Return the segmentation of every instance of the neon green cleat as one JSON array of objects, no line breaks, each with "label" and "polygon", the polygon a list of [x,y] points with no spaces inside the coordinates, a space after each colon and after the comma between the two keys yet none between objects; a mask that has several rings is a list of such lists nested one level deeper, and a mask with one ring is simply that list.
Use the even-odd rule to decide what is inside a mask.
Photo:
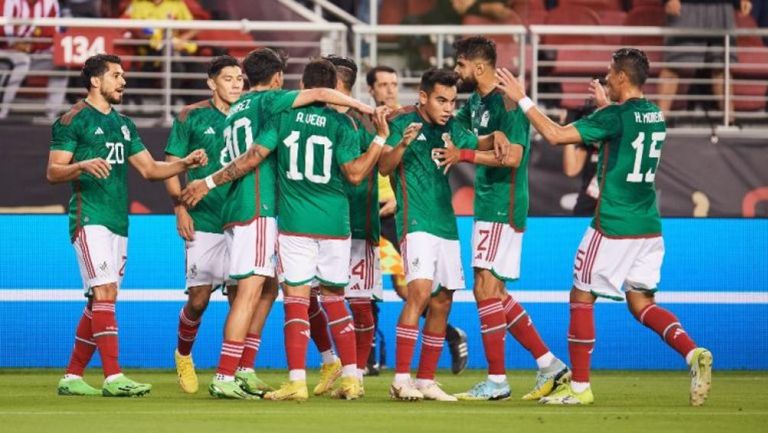
[{"label": "neon green cleat", "polygon": [[341,382],[339,387],[333,390],[330,394],[332,398],[348,400],[354,400],[363,397],[362,385],[360,381],[357,377],[342,377]]},{"label": "neon green cleat", "polygon": [[80,377],[72,378],[68,378],[64,377],[59,381],[57,391],[58,395],[67,396],[102,396],[102,391],[91,386]]},{"label": "neon green cleat", "polygon": [[690,370],[691,380],[689,401],[692,406],[699,406],[703,405],[707,398],[711,387],[713,356],[711,352],[704,348],[698,348],[694,350],[691,360]]},{"label": "neon green cleat", "polygon": [[237,371],[235,375],[235,381],[240,387],[244,391],[249,394],[261,397],[267,392],[273,390],[273,388],[259,378],[254,371]]},{"label": "neon green cleat", "polygon": [[320,371],[320,380],[313,390],[313,394],[317,396],[322,395],[332,390],[333,387],[336,381],[341,375],[342,366],[340,360],[338,358],[332,363],[322,365]]},{"label": "neon green cleat", "polygon": [[537,400],[550,394],[561,385],[569,383],[571,376],[571,371],[562,361],[556,359],[546,368],[538,371],[536,379],[536,383],[533,389],[522,397],[522,400]]},{"label": "neon green cleat", "polygon": [[195,370],[194,364],[191,355],[181,355],[177,350],[174,354],[175,363],[176,367],[178,382],[183,392],[193,394],[197,392],[199,388],[198,379]]},{"label": "neon green cleat", "polygon": [[588,405],[594,403],[594,398],[591,387],[580,393],[574,392],[569,384],[566,383],[559,386],[553,393],[546,397],[542,397],[539,401],[540,404],[555,405]]},{"label": "neon green cleat", "polygon": [[264,395],[264,399],[269,400],[285,400],[306,401],[308,398],[308,390],[305,380],[299,380],[295,381],[290,381],[284,384],[278,389],[274,391],[268,392]]},{"label": "neon green cleat", "polygon": [[247,400],[252,399],[256,399],[257,397],[250,395],[241,388],[235,380],[229,381],[218,380],[214,378],[208,388],[209,394],[213,397],[225,399],[242,399]]},{"label": "neon green cleat", "polygon": [[102,395],[106,397],[139,397],[149,394],[152,388],[152,384],[145,384],[136,382],[122,374],[119,377],[108,382],[105,380],[102,389]]}]

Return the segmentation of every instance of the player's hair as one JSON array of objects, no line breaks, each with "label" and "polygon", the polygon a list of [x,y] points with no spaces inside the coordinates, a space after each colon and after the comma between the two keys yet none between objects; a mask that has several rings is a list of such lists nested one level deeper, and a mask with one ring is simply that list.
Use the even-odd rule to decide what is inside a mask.
[{"label": "player's hair", "polygon": [[213,58],[209,64],[207,74],[209,78],[214,78],[218,76],[224,68],[229,67],[239,67],[240,65],[239,61],[235,58],[231,56],[227,55],[224,55]]},{"label": "player's hair", "polygon": [[462,57],[468,60],[477,60],[481,59],[487,61],[490,65],[495,67],[497,58],[495,42],[482,36],[474,36],[458,40],[453,43],[456,58]]},{"label": "player's hair", "polygon": [[244,59],[242,65],[251,86],[268,84],[276,73],[285,71],[288,56],[283,52],[279,50],[275,50],[265,47],[261,47],[250,52]]},{"label": "player's hair", "polygon": [[634,48],[621,48],[613,53],[612,60],[614,70],[619,71],[623,71],[628,77],[631,83],[641,88],[645,83],[649,74],[649,62],[645,53],[641,50]]},{"label": "player's hair", "polygon": [[108,66],[109,63],[121,65],[121,60],[118,56],[109,54],[97,54],[87,59],[84,64],[81,73],[82,82],[87,91],[91,89],[91,78],[101,76],[108,71],[109,67]]},{"label": "player's hair", "polygon": [[376,82],[376,76],[378,72],[383,72],[397,74],[396,70],[391,67],[383,65],[381,65],[373,68],[367,73],[366,77],[366,81],[369,87],[373,87]]},{"label": "player's hair", "polygon": [[356,81],[358,70],[357,66],[353,59],[346,57],[331,54],[322,58],[329,61],[335,66],[338,80],[342,81],[347,90],[351,90]]},{"label": "player's hair", "polygon": [[423,91],[429,95],[434,89],[437,83],[449,87],[456,86],[459,79],[458,74],[452,70],[431,68],[422,75],[420,86],[420,90]]},{"label": "player's hair", "polygon": [[301,79],[305,89],[318,88],[329,88],[334,89],[336,86],[337,78],[336,67],[329,61],[321,58],[319,59],[314,59],[307,64],[303,72]]}]

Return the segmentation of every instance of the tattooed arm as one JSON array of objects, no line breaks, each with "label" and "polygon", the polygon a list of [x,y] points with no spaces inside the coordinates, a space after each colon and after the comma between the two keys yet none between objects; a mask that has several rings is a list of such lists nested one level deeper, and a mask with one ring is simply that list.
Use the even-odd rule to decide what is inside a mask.
[{"label": "tattooed arm", "polygon": [[270,153],[270,150],[260,145],[253,145],[248,150],[226,166],[208,177],[190,182],[182,192],[180,199],[187,207],[192,208],[203,199],[212,188],[227,183],[231,182],[242,177],[249,172],[253,171]]}]

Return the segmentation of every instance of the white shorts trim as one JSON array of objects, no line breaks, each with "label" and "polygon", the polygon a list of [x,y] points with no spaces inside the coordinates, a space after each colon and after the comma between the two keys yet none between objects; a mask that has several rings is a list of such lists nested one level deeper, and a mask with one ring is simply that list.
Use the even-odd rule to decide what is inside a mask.
[{"label": "white shorts trim", "polygon": [[230,265],[226,238],[224,234],[194,231],[194,240],[185,242],[185,262],[186,288],[211,285],[213,291],[223,285],[231,285],[235,282],[228,278]]},{"label": "white shorts trim", "polygon": [[401,244],[401,248],[407,284],[416,279],[427,279],[433,282],[432,292],[435,293],[440,287],[450,290],[457,290],[466,288],[460,251],[460,244],[458,240],[449,240],[424,232],[407,233]]},{"label": "white shorts trim", "polygon": [[664,242],[661,236],[646,238],[630,238],[616,239],[607,237],[590,227],[586,232],[578,248],[574,264],[574,273],[573,284],[577,289],[593,293],[594,295],[619,300],[624,300],[624,291],[633,289],[655,292],[660,279],[660,274],[664,253]]},{"label": "white shorts trim", "polygon": [[73,243],[76,254],[86,296],[90,296],[93,287],[112,283],[116,283],[119,289],[124,274],[127,261],[127,237],[118,235],[110,231],[107,227],[100,225],[85,225],[79,229],[75,236]]},{"label": "white shorts trim", "polygon": [[473,267],[488,270],[499,280],[508,281],[517,280],[520,275],[520,267],[522,247],[523,233],[515,231],[509,224],[483,221],[474,221],[473,228],[472,245]]},{"label": "white shorts trim", "polygon": [[229,275],[231,279],[237,280],[256,275],[274,278],[276,261],[275,252],[277,229],[276,219],[272,217],[258,217],[246,225],[238,225],[230,227],[225,230],[226,244],[229,255]]},{"label": "white shorts trim", "polygon": [[285,284],[293,286],[309,285],[313,279],[317,279],[321,285],[344,288],[349,282],[351,239],[323,239],[310,237],[290,235],[279,233],[278,238],[278,252],[280,280]]},{"label": "white shorts trim", "polygon": [[383,300],[382,276],[381,272],[379,247],[374,245],[371,241],[359,239],[351,239],[351,258],[349,270],[350,275],[348,284],[345,289],[345,298],[363,298],[368,299]]}]

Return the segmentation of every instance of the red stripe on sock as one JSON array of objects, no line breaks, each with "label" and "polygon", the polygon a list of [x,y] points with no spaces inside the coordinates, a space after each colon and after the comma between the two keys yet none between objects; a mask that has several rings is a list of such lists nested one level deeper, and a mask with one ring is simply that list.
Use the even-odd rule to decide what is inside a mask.
[{"label": "red stripe on sock", "polygon": [[427,331],[423,331],[423,336],[420,359],[417,374],[417,379],[433,380],[434,379],[440,355],[442,351],[445,338],[445,333],[431,333]]},{"label": "red stripe on sock", "polygon": [[252,333],[248,333],[245,340],[242,355],[238,364],[239,367],[246,368],[254,368],[256,356],[257,356],[260,345],[261,339],[259,334]]},{"label": "red stripe on sock", "polygon": [[310,335],[310,329],[308,313],[309,303],[307,299],[299,297],[284,297],[285,322],[284,327],[284,337],[287,360],[289,370],[304,370],[306,367],[306,356],[308,343]]},{"label": "red stripe on sock", "polygon": [[114,308],[114,302],[108,301],[94,301],[92,309],[91,329],[100,354],[105,377],[120,373],[121,371],[118,360],[119,353],[118,336],[118,330]]},{"label": "red stripe on sock", "polygon": [[76,331],[74,345],[70,360],[66,372],[68,374],[83,376],[84,371],[91,359],[97,347],[92,335],[91,326],[91,314],[86,307],[79,321]]},{"label": "red stripe on sock", "polygon": [[418,327],[398,323],[396,330],[396,373],[409,373],[418,336]]},{"label": "red stripe on sock", "polygon": [[217,374],[220,374],[228,376],[233,376],[237,367],[243,352],[244,342],[241,341],[225,340],[222,345],[219,362],[217,369]]},{"label": "red stripe on sock", "polygon": [[322,307],[326,314],[329,323],[330,331],[342,365],[357,365],[355,328],[351,317],[348,311],[343,297],[339,296],[323,296],[321,300]]},{"label": "red stripe on sock", "polygon": [[477,302],[477,306],[480,318],[481,328],[481,334],[487,362],[488,362],[488,373],[495,375],[505,374],[505,356],[504,349],[506,330],[506,319],[500,298],[492,298]]},{"label": "red stripe on sock", "polygon": [[655,304],[650,304],[641,311],[637,318],[643,325],[653,330],[671,347],[684,357],[692,350],[697,347],[695,343],[682,327],[675,315],[669,311]]},{"label": "red stripe on sock", "polygon": [[512,304],[511,308],[505,309],[505,317],[508,327],[510,333],[525,349],[529,351],[534,358],[538,358],[550,351],[537,330],[524,308],[509,295],[504,301],[505,304]]}]

